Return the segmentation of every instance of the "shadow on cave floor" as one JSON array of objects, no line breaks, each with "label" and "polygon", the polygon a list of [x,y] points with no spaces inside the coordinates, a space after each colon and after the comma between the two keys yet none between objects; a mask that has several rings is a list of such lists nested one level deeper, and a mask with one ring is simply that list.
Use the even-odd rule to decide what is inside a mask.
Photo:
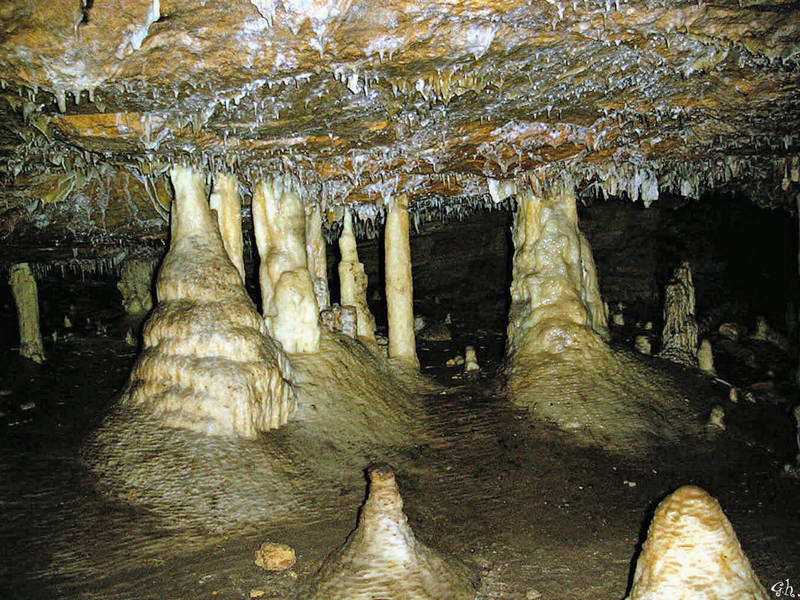
[{"label": "shadow on cave floor", "polygon": [[[793,456],[793,426],[785,407],[772,404],[726,404],[729,431],[723,437],[645,457],[621,459],[595,450],[573,448],[505,402],[494,374],[502,354],[502,337],[489,333],[473,338],[485,374],[462,378],[460,368],[429,368],[427,372],[449,387],[422,399],[429,424],[436,434],[426,445],[386,451],[395,469],[410,524],[421,540],[480,567],[482,575],[481,598],[519,600],[535,589],[545,598],[623,599],[638,546],[655,503],[681,484],[697,483],[719,499],[764,585],[800,577],[800,522],[796,505],[800,483],[780,476],[782,464]],[[252,590],[264,590],[266,599],[290,599],[353,528],[365,490],[345,486],[319,490],[316,501],[322,508],[313,522],[254,523],[252,531],[225,535],[166,531],[142,513],[108,505],[94,495],[76,458],[78,445],[128,375],[135,351],[116,339],[83,337],[66,340],[48,348],[49,362],[43,366],[29,365],[7,350],[0,357],[5,367],[0,376],[0,501],[4,518],[0,522],[0,595],[5,598],[247,598]],[[271,575],[253,565],[254,550],[266,539],[292,545],[299,559],[293,570]],[[423,364],[443,364],[442,359],[463,350],[464,339],[455,336],[452,342],[419,345]],[[698,375],[682,373],[687,391],[724,403],[725,391]]]}]

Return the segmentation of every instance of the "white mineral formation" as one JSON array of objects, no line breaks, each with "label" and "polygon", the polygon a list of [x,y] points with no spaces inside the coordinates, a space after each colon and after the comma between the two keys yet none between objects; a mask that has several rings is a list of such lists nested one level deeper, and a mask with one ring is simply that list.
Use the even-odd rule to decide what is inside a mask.
[{"label": "white mineral formation", "polygon": [[477,361],[476,352],[474,346],[470,345],[465,348],[465,357],[464,370],[467,372],[475,371],[479,371],[480,367]]},{"label": "white mineral formation", "polygon": [[305,210],[299,194],[293,189],[290,182],[281,178],[265,178],[258,183],[253,194],[252,211],[256,242],[260,257],[259,278],[261,290],[263,315],[270,335],[282,344],[284,350],[289,353],[313,353],[318,351],[320,334],[319,313],[312,278],[307,266],[305,216]]},{"label": "white mineral formation", "polygon": [[341,257],[338,268],[340,284],[340,297],[342,306],[353,306],[356,311],[357,332],[359,336],[375,341],[375,321],[367,303],[367,278],[363,264],[359,262],[355,236],[353,231],[351,211],[345,209],[343,219],[343,229],[339,239],[339,245]]},{"label": "white mineral formation", "polygon": [[697,357],[699,369],[704,373],[711,375],[715,375],[715,371],[712,345],[708,339],[703,339],[697,351]]},{"label": "white mineral formation", "polygon": [[608,336],[606,313],[599,291],[595,266],[589,244],[578,228],[576,203],[573,187],[567,182],[554,186],[548,193],[538,196],[529,188],[521,189],[517,196],[518,207],[515,213],[512,233],[514,248],[508,334],[508,353],[512,358],[515,353],[522,351],[558,353],[566,349],[596,345]]},{"label": "white mineral formation", "polygon": [[369,495],[360,514],[357,528],[350,536],[344,546],[329,557],[311,587],[307,600],[373,600],[387,598],[410,600],[472,600],[476,593],[469,570],[462,564],[445,558],[416,539],[402,510],[403,504],[392,471],[386,467],[376,467],[369,471],[370,482]]},{"label": "white mineral formation", "polygon": [[144,328],[143,351],[134,367],[122,401],[148,409],[162,424],[212,435],[236,435],[249,438],[287,422],[296,409],[295,391],[288,380],[291,374],[288,362],[278,346],[268,337],[264,322],[246,293],[239,273],[227,256],[217,226],[206,201],[203,174],[190,168],[175,167],[170,171],[176,198],[172,205],[170,248],[161,266],[157,282],[158,305]]},{"label": "white mineral formation", "polygon": [[126,313],[131,316],[141,316],[153,309],[152,289],[156,265],[155,259],[139,258],[132,258],[122,262],[120,277],[117,287],[122,297],[122,303]]},{"label": "white mineral formation", "polygon": [[41,364],[45,361],[42,336],[40,329],[37,284],[28,263],[18,263],[9,268],[9,281],[17,309],[20,344],[20,355]]},{"label": "white mineral formation", "polygon": [[688,262],[684,261],[675,271],[672,278],[666,287],[664,308],[663,312],[664,326],[662,336],[662,349],[659,356],[668,360],[689,366],[697,366],[697,359],[694,352],[697,347],[698,327],[695,317],[695,293],[692,276],[691,268]]},{"label": "white mineral formation", "polygon": [[389,334],[388,354],[390,358],[399,359],[415,367],[419,367],[414,332],[413,296],[409,231],[408,197],[404,194],[394,197],[387,213],[385,228],[385,276],[387,315]]},{"label": "white mineral formation", "polygon": [[716,500],[703,490],[693,486],[683,486],[660,503],[649,528],[647,539],[638,558],[629,600],[767,600],[767,593],[755,575],[730,523]]},{"label": "white mineral formation", "polygon": [[216,212],[220,232],[227,255],[239,272],[243,282],[245,279],[243,252],[243,240],[241,222],[241,199],[238,188],[238,180],[235,176],[223,173],[215,173],[212,191],[209,201],[210,208]]},{"label": "white mineral formation", "polygon": [[719,405],[715,405],[711,410],[708,421],[706,425],[706,433],[714,435],[726,430],[725,419],[725,412],[723,407]]},{"label": "white mineral formation", "polygon": [[307,209],[305,222],[306,232],[306,251],[308,266],[312,279],[314,291],[320,311],[327,309],[330,305],[330,298],[327,274],[327,265],[326,246],[322,231],[321,208],[319,202],[313,201]]},{"label": "white mineral formation", "polygon": [[616,326],[624,326],[625,324],[625,319],[624,314],[619,312],[615,312],[612,316],[612,324]]}]

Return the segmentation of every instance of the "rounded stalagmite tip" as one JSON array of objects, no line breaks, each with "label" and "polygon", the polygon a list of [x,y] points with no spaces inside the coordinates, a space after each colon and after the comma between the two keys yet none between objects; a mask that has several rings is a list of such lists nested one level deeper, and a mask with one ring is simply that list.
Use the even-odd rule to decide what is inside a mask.
[{"label": "rounded stalagmite tip", "polygon": [[754,573],[731,525],[717,501],[701,488],[694,486],[683,486],[663,500],[657,508],[649,528],[647,539],[638,558],[629,600],[766,600],[767,594]]}]

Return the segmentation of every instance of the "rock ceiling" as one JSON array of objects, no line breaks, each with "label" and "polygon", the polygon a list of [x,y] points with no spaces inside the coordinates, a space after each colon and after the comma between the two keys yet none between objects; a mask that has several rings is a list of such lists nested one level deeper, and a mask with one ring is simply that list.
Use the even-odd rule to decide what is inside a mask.
[{"label": "rock ceiling", "polygon": [[39,228],[60,218],[75,234],[89,226],[76,217],[79,208],[104,230],[139,232],[170,200],[163,172],[171,162],[191,163],[208,170],[233,170],[250,187],[262,172],[286,172],[331,207],[348,202],[381,205],[390,195],[407,191],[416,200],[439,197],[443,203],[478,197],[501,199],[515,189],[508,181],[569,175],[581,188],[651,201],[668,192],[694,198],[710,187],[727,184],[748,188],[758,201],[774,204],[794,202],[800,173],[800,5],[797,1],[553,0],[383,0],[5,0],[0,7],[0,174],[4,179],[0,211],[7,211],[0,237],[39,219]]}]

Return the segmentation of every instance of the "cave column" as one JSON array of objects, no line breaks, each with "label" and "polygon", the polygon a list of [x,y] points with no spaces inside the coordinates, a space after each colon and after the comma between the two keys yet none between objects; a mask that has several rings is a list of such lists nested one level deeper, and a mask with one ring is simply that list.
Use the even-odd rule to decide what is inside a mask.
[{"label": "cave column", "polygon": [[413,296],[409,232],[408,197],[404,194],[394,197],[388,209],[385,227],[385,278],[387,311],[389,334],[388,354],[390,358],[400,359],[416,367],[420,366],[416,352],[414,332]]},{"label": "cave column", "polygon": [[343,306],[353,306],[356,312],[357,335],[374,341],[375,320],[370,311],[367,301],[367,277],[363,264],[359,262],[356,241],[353,230],[351,211],[345,209],[343,220],[343,229],[339,239],[339,243],[341,258],[338,268],[340,284],[340,301]]},{"label": "cave column", "polygon": [[330,307],[330,299],[327,275],[327,267],[326,246],[322,231],[321,207],[319,201],[313,201],[306,213],[305,225],[306,235],[306,250],[308,269],[312,278],[314,292],[319,310],[324,310]]},{"label": "cave column", "polygon": [[319,311],[312,278],[308,268],[306,244],[305,208],[299,194],[293,189],[290,181],[278,177],[263,179],[257,183],[253,196],[253,217],[255,236],[260,258],[259,277],[261,289],[263,313],[270,335],[281,343],[285,351],[291,353],[312,353],[318,351],[320,334]]},{"label": "cave column", "polygon": [[245,281],[245,276],[243,256],[243,239],[241,225],[241,199],[238,189],[238,180],[235,176],[223,173],[215,173],[212,191],[209,201],[210,208],[216,212],[219,228],[227,255],[239,272],[243,282]]},{"label": "cave column", "polygon": [[20,355],[40,364],[45,361],[45,356],[40,328],[37,284],[32,272],[28,263],[17,263],[10,268],[9,275],[9,281],[17,309],[20,341]]},{"label": "cave column", "polygon": [[534,192],[530,186],[518,190],[512,232],[514,247],[507,352],[512,359],[522,352],[536,352],[559,353],[568,349],[584,349],[599,344],[608,337],[607,318],[599,290],[595,265],[589,244],[578,228],[577,210],[574,189],[570,181],[561,181],[542,192]]}]

